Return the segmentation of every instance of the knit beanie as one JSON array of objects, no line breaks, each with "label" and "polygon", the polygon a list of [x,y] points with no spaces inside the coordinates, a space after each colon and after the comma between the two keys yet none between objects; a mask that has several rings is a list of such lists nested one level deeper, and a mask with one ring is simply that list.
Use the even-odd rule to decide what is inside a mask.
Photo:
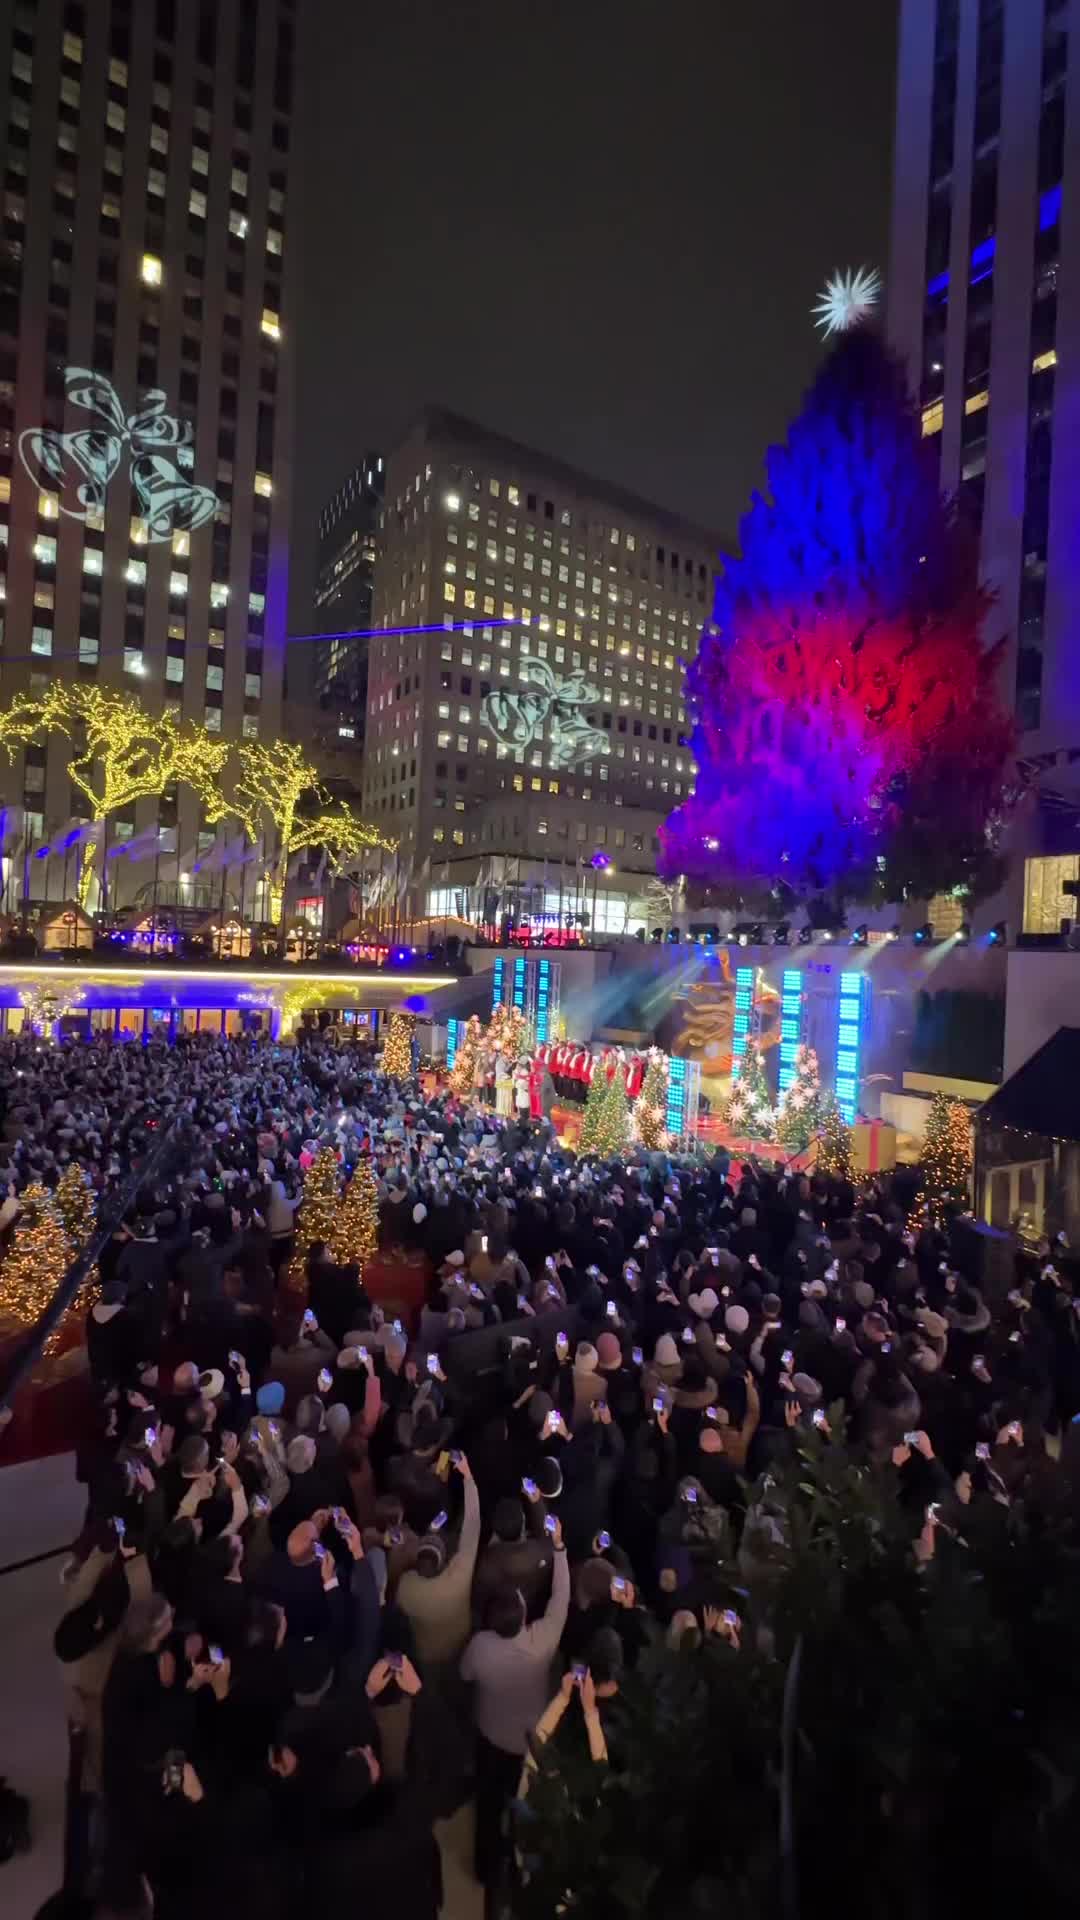
[{"label": "knit beanie", "polygon": [[281,1414],[285,1403],[285,1387],[281,1382],[269,1381],[259,1388],[256,1397],[256,1405],[258,1413],[272,1417]]},{"label": "knit beanie", "polygon": [[621,1348],[617,1335],[606,1330],[599,1335],[596,1345],[598,1364],[601,1369],[617,1368],[621,1362]]},{"label": "knit beanie", "polygon": [[738,1304],[734,1304],[727,1309],[725,1315],[725,1325],[728,1332],[738,1335],[743,1335],[747,1331],[749,1324],[749,1316],[746,1308]]},{"label": "knit beanie", "polygon": [[598,1363],[598,1351],[591,1343],[582,1341],[578,1345],[575,1353],[574,1364],[574,1371],[583,1374],[591,1374],[596,1371]]},{"label": "knit beanie", "polygon": [[680,1355],[674,1338],[668,1333],[663,1333],[657,1341],[654,1353],[655,1364],[660,1367],[677,1367],[680,1363]]}]

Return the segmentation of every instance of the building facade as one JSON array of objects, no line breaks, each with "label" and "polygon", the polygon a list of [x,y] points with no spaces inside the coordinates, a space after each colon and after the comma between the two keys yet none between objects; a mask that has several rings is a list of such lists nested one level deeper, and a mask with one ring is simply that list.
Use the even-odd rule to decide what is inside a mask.
[{"label": "building facade", "polygon": [[954,493],[979,530],[982,575],[995,596],[984,630],[988,641],[1004,640],[1003,692],[1017,719],[1022,776],[1034,790],[1012,837],[1017,857],[1008,902],[1010,926],[1047,935],[1077,913],[1077,899],[1061,889],[1080,872],[1080,548],[1074,534],[1080,495],[1080,10],[1079,0],[904,0],[901,13],[889,311],[890,336],[905,356],[921,403],[924,434],[937,451],[943,489]]},{"label": "building facade", "polygon": [[[280,728],[286,618],[292,392],[289,343],[291,238],[289,224],[296,0],[14,0],[0,15],[0,126],[5,162],[0,274],[0,585],[5,602],[0,697],[44,692],[55,678],[117,688],[231,739],[274,737]],[[30,862],[28,854],[87,815],[87,803],[68,780],[69,742],[57,736],[0,770],[7,815],[5,906],[16,904],[26,875],[33,895],[59,898],[70,883],[51,856]],[[199,902],[188,869],[213,840],[189,788],[139,801],[110,821],[110,838],[152,842],[163,895]],[[146,862],[126,873],[125,888],[135,887]],[[12,823],[23,857],[12,857]]]},{"label": "building facade", "polygon": [[320,515],[313,631],[332,636],[315,644],[314,691],[322,728],[334,744],[358,752],[363,748],[367,702],[368,641],[355,631],[372,625],[376,547],[384,484],[383,456],[369,453],[331,498]]},{"label": "building facade", "polygon": [[375,583],[375,624],[386,632],[371,641],[363,802],[370,819],[397,837],[418,912],[493,924],[508,914],[550,926],[571,914],[602,931],[634,931],[643,921],[642,895],[654,871],[659,826],[694,784],[682,674],[711,610],[716,539],[660,509],[443,410],[427,409],[389,459]]}]

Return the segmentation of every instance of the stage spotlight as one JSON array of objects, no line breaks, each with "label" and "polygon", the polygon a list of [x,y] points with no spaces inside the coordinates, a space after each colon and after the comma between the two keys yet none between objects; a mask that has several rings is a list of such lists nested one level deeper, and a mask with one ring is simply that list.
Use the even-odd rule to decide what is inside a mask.
[{"label": "stage spotlight", "polygon": [[923,946],[933,940],[933,929],[931,923],[925,922],[916,929],[913,936],[914,944]]},{"label": "stage spotlight", "polygon": [[746,947],[749,943],[749,936],[746,932],[742,932],[737,936],[739,947]]},{"label": "stage spotlight", "polygon": [[893,926],[888,932],[886,937],[890,941],[895,941],[900,939],[901,935],[901,930],[899,926]]},{"label": "stage spotlight", "polygon": [[850,937],[850,945],[864,948],[868,943],[868,925],[863,923],[855,927]]},{"label": "stage spotlight", "polygon": [[812,943],[814,935],[814,929],[809,925],[805,925],[799,930],[798,939],[800,945],[808,945]]},{"label": "stage spotlight", "polygon": [[674,926],[668,929],[667,938],[668,942],[672,944],[679,944],[681,941],[681,932],[680,927]]},{"label": "stage spotlight", "polygon": [[774,930],[772,938],[774,946],[788,946],[790,930],[791,931],[789,923],[784,922],[777,926]]},{"label": "stage spotlight", "polygon": [[662,943],[664,938],[664,932],[662,928],[658,926],[652,929],[651,938],[654,944],[658,944]]},{"label": "stage spotlight", "polygon": [[765,931],[763,923],[753,923],[750,929],[750,939],[752,943],[756,945],[761,944],[764,940]]},{"label": "stage spotlight", "polygon": [[1002,945],[1006,943],[1007,937],[1007,923],[1003,920],[992,927],[988,935],[988,945]]},{"label": "stage spotlight", "polygon": [[969,942],[971,938],[971,930],[970,926],[966,924],[962,924],[957,933],[956,938],[958,944],[965,944]]}]

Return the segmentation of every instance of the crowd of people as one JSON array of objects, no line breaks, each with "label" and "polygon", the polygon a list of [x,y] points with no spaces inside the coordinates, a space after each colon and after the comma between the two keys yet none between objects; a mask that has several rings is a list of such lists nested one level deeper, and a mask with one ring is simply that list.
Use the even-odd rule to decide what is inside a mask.
[{"label": "crowd of people", "polygon": [[[142,1168],[152,1169],[101,1259],[101,1293],[86,1323],[95,1419],[78,1446],[87,1520],[67,1568],[57,1645],[78,1742],[97,1882],[107,1913],[292,1912],[315,1900],[362,1897],[364,1915],[430,1920],[443,1894],[435,1824],[467,1800],[475,1802],[475,1871],[493,1906],[523,1867],[513,1828],[535,1754],[548,1741],[609,1771],[623,1764],[620,1688],[658,1636],[693,1659],[715,1647],[734,1659],[755,1624],[734,1604],[731,1567],[759,1560],[784,1527],[765,1490],[808,1433],[843,1426],[871,1469],[893,1475],[918,1561],[972,1500],[1003,1504],[1050,1472],[1080,1404],[1080,1344],[1063,1249],[1019,1257],[1014,1288],[993,1305],[978,1284],[976,1237],[912,1226],[917,1177],[906,1172],[863,1184],[731,1160],[725,1151],[578,1159],[543,1122],[514,1121],[420,1083],[387,1080],[369,1053],[308,1040],[295,1048],[200,1037],[128,1051],[101,1042],[39,1051],[23,1039],[0,1043],[9,1219],[27,1179],[56,1180],[69,1158],[91,1169],[104,1195]],[[304,1166],[329,1141],[347,1168],[367,1154],[379,1179],[381,1243],[428,1256],[428,1298],[414,1322],[368,1297],[361,1273],[295,1241]],[[155,1166],[155,1143],[172,1127],[173,1151]]]}]

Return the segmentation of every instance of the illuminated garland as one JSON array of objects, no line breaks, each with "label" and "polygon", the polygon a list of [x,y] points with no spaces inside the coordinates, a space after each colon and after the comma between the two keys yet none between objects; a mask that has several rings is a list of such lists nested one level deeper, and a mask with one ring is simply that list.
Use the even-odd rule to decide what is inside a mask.
[{"label": "illuminated garland", "polygon": [[652,1049],[640,1092],[634,1105],[633,1114],[635,1135],[648,1150],[659,1150],[667,1144],[667,1135],[664,1125],[668,1085],[668,1072],[665,1057],[658,1050]]},{"label": "illuminated garland", "polygon": [[56,1024],[66,1014],[85,1002],[86,994],[75,986],[65,986],[58,982],[32,984],[20,990],[19,999],[28,1021],[34,1032],[49,1042],[54,1042]]},{"label": "illuminated garland", "polygon": [[736,1134],[770,1141],[775,1137],[776,1115],[769,1092],[760,1044],[751,1037],[747,1042],[740,1067],[738,1079],[734,1082],[727,1109],[727,1122]]},{"label": "illuminated garland", "polygon": [[852,1172],[852,1131],[842,1115],[835,1093],[825,1093],[821,1100],[816,1167],[819,1172],[841,1179],[850,1179]]},{"label": "illuminated garland", "polygon": [[[34,1326],[53,1298],[71,1262],[72,1252],[55,1199],[42,1185],[30,1184],[20,1197],[22,1209],[15,1226],[14,1237],[0,1267],[0,1325],[22,1329]],[[54,1352],[61,1332],[58,1326],[49,1338],[45,1352]]]},{"label": "illuminated garland", "polygon": [[800,1043],[795,1054],[795,1076],[781,1097],[776,1128],[777,1140],[797,1152],[805,1151],[818,1129],[821,1107],[821,1085],[818,1058],[815,1048]]},{"label": "illuminated garland", "polygon": [[521,1008],[501,1002],[493,1011],[487,1030],[484,1044],[496,1054],[501,1054],[511,1061],[515,1061],[529,1049],[530,1039],[529,1021]]},{"label": "illuminated garland", "polygon": [[461,1097],[467,1097],[471,1094],[479,1050],[483,1040],[483,1029],[478,1016],[474,1015],[469,1018],[459,1042],[454,1064],[450,1076],[449,1084],[452,1092]]}]

